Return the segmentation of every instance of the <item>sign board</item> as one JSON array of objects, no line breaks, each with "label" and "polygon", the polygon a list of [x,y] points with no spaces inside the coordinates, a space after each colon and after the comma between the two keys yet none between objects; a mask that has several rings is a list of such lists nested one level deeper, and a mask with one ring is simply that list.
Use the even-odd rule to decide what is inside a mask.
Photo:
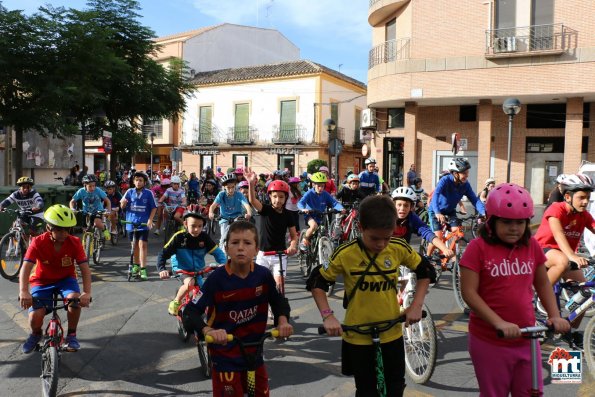
[{"label": "sign board", "polygon": [[291,147],[276,147],[272,148],[267,148],[266,151],[267,154],[300,154],[301,150],[302,149]]},{"label": "sign board", "polygon": [[341,140],[334,138],[336,139],[331,140],[329,147],[329,154],[333,156],[337,156],[341,154],[342,152],[343,147],[340,141]]},{"label": "sign board", "polygon": [[176,162],[181,161],[182,159],[182,153],[180,149],[172,149],[170,152],[170,157],[171,161]]},{"label": "sign board", "polygon": [[367,144],[363,144],[362,147],[362,151],[361,149],[362,156],[367,156],[368,152],[369,148],[368,150],[368,146]]},{"label": "sign board", "polygon": [[206,150],[193,150],[192,153],[194,155],[217,155],[219,154],[219,150],[215,150],[210,149]]}]

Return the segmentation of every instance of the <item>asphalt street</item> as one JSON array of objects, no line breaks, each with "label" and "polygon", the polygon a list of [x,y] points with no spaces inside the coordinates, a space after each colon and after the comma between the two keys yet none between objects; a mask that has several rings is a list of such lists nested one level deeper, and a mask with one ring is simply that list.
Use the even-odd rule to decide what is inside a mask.
[{"label": "asphalt street", "polygon": [[[155,270],[156,255],[164,239],[150,236],[150,274],[148,282],[128,282],[126,278],[129,248],[125,240],[107,248],[102,265],[93,265],[93,305],[83,311],[78,334],[82,347],[79,352],[62,354],[59,396],[210,396],[211,383],[199,374],[197,353],[192,341],[184,343],[177,335],[175,318],[167,315],[167,305],[179,285],[177,280],[160,281]],[[291,260],[286,285],[296,334],[286,342],[270,341],[265,344],[265,357],[270,378],[271,396],[354,396],[353,380],[340,374],[340,340],[317,335],[317,328],[321,322],[314,303],[304,286],[296,261]],[[438,354],[436,368],[430,381],[422,386],[409,381],[405,396],[476,396],[479,392],[467,350],[467,318],[454,304],[449,274],[445,273],[426,299],[438,330]],[[26,313],[17,306],[18,284],[0,278],[0,322],[2,330],[0,335],[0,395],[5,397],[40,395],[40,353],[24,355],[19,348],[29,332]],[[551,384],[547,356],[554,347],[546,344],[542,362],[544,370],[546,396],[595,396],[595,384],[584,368],[582,384]],[[339,283],[335,296],[331,300],[332,307],[341,319],[344,312],[341,306],[342,287]]]}]

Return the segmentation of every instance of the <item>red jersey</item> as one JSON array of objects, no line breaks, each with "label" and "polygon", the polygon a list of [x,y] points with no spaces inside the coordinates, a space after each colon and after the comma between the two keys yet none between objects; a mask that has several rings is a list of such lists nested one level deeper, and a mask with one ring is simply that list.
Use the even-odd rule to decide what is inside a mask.
[{"label": "red jersey", "polygon": [[554,217],[560,220],[564,234],[572,250],[576,251],[582,235],[586,227],[590,227],[595,228],[595,222],[591,214],[587,211],[574,213],[572,209],[568,209],[565,202],[553,203],[545,212],[540,225],[534,237],[539,243],[542,248],[548,248],[561,249],[555,240],[548,221],[550,217]]},{"label": "red jersey", "polygon": [[74,236],[68,236],[61,248],[59,252],[55,251],[54,244],[51,238],[51,233],[47,232],[34,238],[25,255],[24,260],[34,263],[36,263],[30,276],[30,285],[35,286],[51,284],[70,277],[76,278],[75,263],[80,264],[88,261],[79,238]]},{"label": "red jersey", "polygon": [[325,185],[325,190],[330,194],[336,194],[337,190],[335,183],[333,179],[328,179]]}]

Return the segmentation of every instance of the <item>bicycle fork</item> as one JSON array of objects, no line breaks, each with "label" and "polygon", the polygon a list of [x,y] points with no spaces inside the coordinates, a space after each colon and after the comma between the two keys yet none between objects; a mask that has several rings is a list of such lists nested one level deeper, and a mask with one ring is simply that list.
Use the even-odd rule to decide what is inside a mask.
[{"label": "bicycle fork", "polygon": [[378,395],[381,397],[386,397],[387,393],[386,389],[386,385],[384,375],[384,369],[382,353],[380,341],[380,337],[378,328],[374,327],[371,334],[373,343],[375,347],[376,355],[376,384]]}]

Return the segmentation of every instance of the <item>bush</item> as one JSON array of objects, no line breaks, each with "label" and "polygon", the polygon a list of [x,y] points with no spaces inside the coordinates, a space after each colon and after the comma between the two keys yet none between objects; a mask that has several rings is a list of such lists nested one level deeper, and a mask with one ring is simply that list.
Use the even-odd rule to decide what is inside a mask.
[{"label": "bush", "polygon": [[328,166],[327,162],[323,160],[319,159],[315,159],[307,163],[307,173],[312,174],[319,171],[317,170],[322,166]]}]

